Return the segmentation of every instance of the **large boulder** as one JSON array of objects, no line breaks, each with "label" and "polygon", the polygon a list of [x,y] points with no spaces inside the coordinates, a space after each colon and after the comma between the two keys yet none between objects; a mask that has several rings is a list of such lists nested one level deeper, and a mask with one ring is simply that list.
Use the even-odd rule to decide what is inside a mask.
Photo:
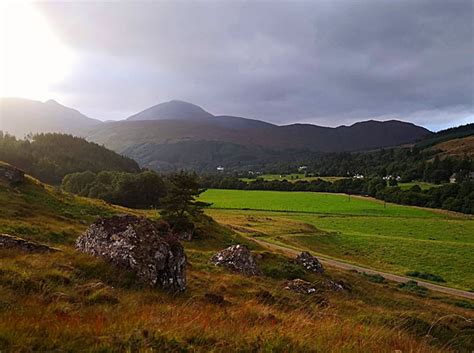
[{"label": "large boulder", "polygon": [[54,252],[59,250],[46,245],[31,241],[28,241],[19,237],[14,236],[6,234],[0,234],[0,249],[14,249],[26,252],[37,253]]},{"label": "large boulder", "polygon": [[219,266],[223,266],[232,271],[240,273],[246,275],[251,276],[255,276],[263,274],[258,268],[256,263],[250,251],[247,246],[243,245],[233,245],[217,253],[211,258],[211,262],[215,265]]},{"label": "large boulder", "polygon": [[324,269],[322,265],[317,258],[313,256],[308,252],[302,252],[296,257],[296,262],[303,266],[306,269],[312,272],[320,273],[324,273]]},{"label": "large boulder", "polygon": [[101,218],[90,226],[76,241],[76,247],[79,251],[103,258],[119,266],[123,266],[137,274],[140,279],[150,286],[162,288],[166,290],[175,292],[184,291],[186,287],[186,256],[183,247],[177,238],[170,231],[166,223],[155,222],[142,217],[127,215],[122,215],[109,218]]},{"label": "large boulder", "polygon": [[4,180],[10,183],[11,184],[18,184],[23,182],[24,180],[24,172],[21,170],[15,167],[5,163],[1,162],[0,163],[0,180]]}]

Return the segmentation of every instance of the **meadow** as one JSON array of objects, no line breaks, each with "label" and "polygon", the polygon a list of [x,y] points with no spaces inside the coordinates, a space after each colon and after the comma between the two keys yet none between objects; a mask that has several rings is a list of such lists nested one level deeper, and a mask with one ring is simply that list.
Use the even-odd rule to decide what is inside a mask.
[{"label": "meadow", "polygon": [[[328,176],[324,177],[316,176],[307,176],[303,173],[293,173],[289,174],[268,174],[258,175],[257,177],[264,180],[269,181],[279,180],[278,181],[286,180],[290,182],[303,181],[310,181],[320,179],[325,180],[323,181],[333,182],[337,180],[344,179],[344,177]],[[246,178],[239,179],[246,182],[254,181],[256,179]]]},{"label": "meadow", "polygon": [[391,204],[384,205],[382,202],[368,198],[352,197],[336,194],[258,191],[222,190],[208,190],[202,195],[202,199],[213,204],[207,212],[218,221],[248,236],[257,236],[264,240],[296,248],[309,250],[316,254],[324,255],[363,266],[403,275],[411,271],[417,271],[439,275],[446,281],[444,285],[469,290],[474,289],[474,222],[472,217],[439,211]]},{"label": "meadow", "polygon": [[403,190],[407,190],[411,188],[416,185],[420,187],[421,190],[427,190],[434,187],[438,187],[444,185],[442,184],[436,184],[427,182],[415,181],[414,182],[398,183],[398,187]]}]

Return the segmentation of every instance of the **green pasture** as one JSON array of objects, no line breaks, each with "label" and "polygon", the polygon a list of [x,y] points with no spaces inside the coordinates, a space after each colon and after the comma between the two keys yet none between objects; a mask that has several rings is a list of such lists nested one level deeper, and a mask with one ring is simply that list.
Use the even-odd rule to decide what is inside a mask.
[{"label": "green pasture", "polygon": [[[293,173],[291,174],[268,174],[258,175],[258,178],[268,181],[274,181],[276,180],[281,181],[286,180],[290,182],[303,181],[310,181],[318,179],[321,179],[326,181],[333,182],[337,180],[344,179],[344,177],[340,177],[330,176],[326,177],[314,176],[309,177],[302,173]],[[246,178],[239,179],[246,182],[254,181],[256,179]]]},{"label": "green pasture", "polygon": [[384,208],[383,203],[367,198],[355,198],[337,194],[225,190],[209,190],[201,196],[203,200],[215,203],[207,212],[218,221],[231,227],[247,236],[256,236],[268,241],[303,249],[349,262],[385,271],[404,275],[409,271],[417,271],[430,273],[442,276],[446,281],[445,285],[469,290],[474,288],[474,222],[472,217],[452,214],[446,212],[389,204]]},{"label": "green pasture", "polygon": [[306,192],[262,191],[232,190],[210,189],[201,195],[200,201],[211,202],[213,208],[240,209],[294,212],[302,212],[332,214],[386,216],[421,217],[442,217],[439,213],[429,210],[387,203],[385,206],[383,202],[368,198],[338,194]]},{"label": "green pasture", "polygon": [[400,183],[399,182],[397,186],[401,188],[399,189],[406,190],[407,190],[416,185],[418,185],[421,189],[422,190],[426,190],[430,189],[434,187],[438,187],[442,185],[443,184],[437,184],[426,182],[422,182],[416,181],[414,182]]}]

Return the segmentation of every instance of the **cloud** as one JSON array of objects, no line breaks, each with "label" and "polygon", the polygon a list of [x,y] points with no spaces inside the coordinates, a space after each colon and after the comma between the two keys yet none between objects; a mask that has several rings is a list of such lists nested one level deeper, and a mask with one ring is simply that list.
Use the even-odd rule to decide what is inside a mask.
[{"label": "cloud", "polygon": [[[215,114],[230,114],[257,118],[281,124],[302,121],[334,126],[368,118],[388,116],[412,121],[434,128],[463,122],[474,115],[474,52],[473,3],[469,0],[439,1],[342,0],[338,1],[278,2],[184,2],[48,2],[36,4],[63,43],[75,50],[81,62],[74,75],[57,87],[78,108],[99,117],[120,118],[165,100],[182,99],[198,104]],[[436,113],[432,121],[425,113],[430,111]]]}]

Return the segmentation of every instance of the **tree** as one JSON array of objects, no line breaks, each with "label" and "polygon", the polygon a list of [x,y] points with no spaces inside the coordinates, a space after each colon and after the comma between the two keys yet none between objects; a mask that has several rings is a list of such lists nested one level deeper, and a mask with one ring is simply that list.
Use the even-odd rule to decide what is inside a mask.
[{"label": "tree", "polygon": [[161,207],[162,209],[160,213],[165,220],[170,224],[173,230],[178,231],[184,230],[188,231],[194,229],[194,225],[192,219],[202,214],[204,208],[211,204],[195,200],[205,189],[200,188],[198,178],[196,173],[190,173],[182,171],[172,175],[168,179],[168,188],[166,196],[161,201]]}]

